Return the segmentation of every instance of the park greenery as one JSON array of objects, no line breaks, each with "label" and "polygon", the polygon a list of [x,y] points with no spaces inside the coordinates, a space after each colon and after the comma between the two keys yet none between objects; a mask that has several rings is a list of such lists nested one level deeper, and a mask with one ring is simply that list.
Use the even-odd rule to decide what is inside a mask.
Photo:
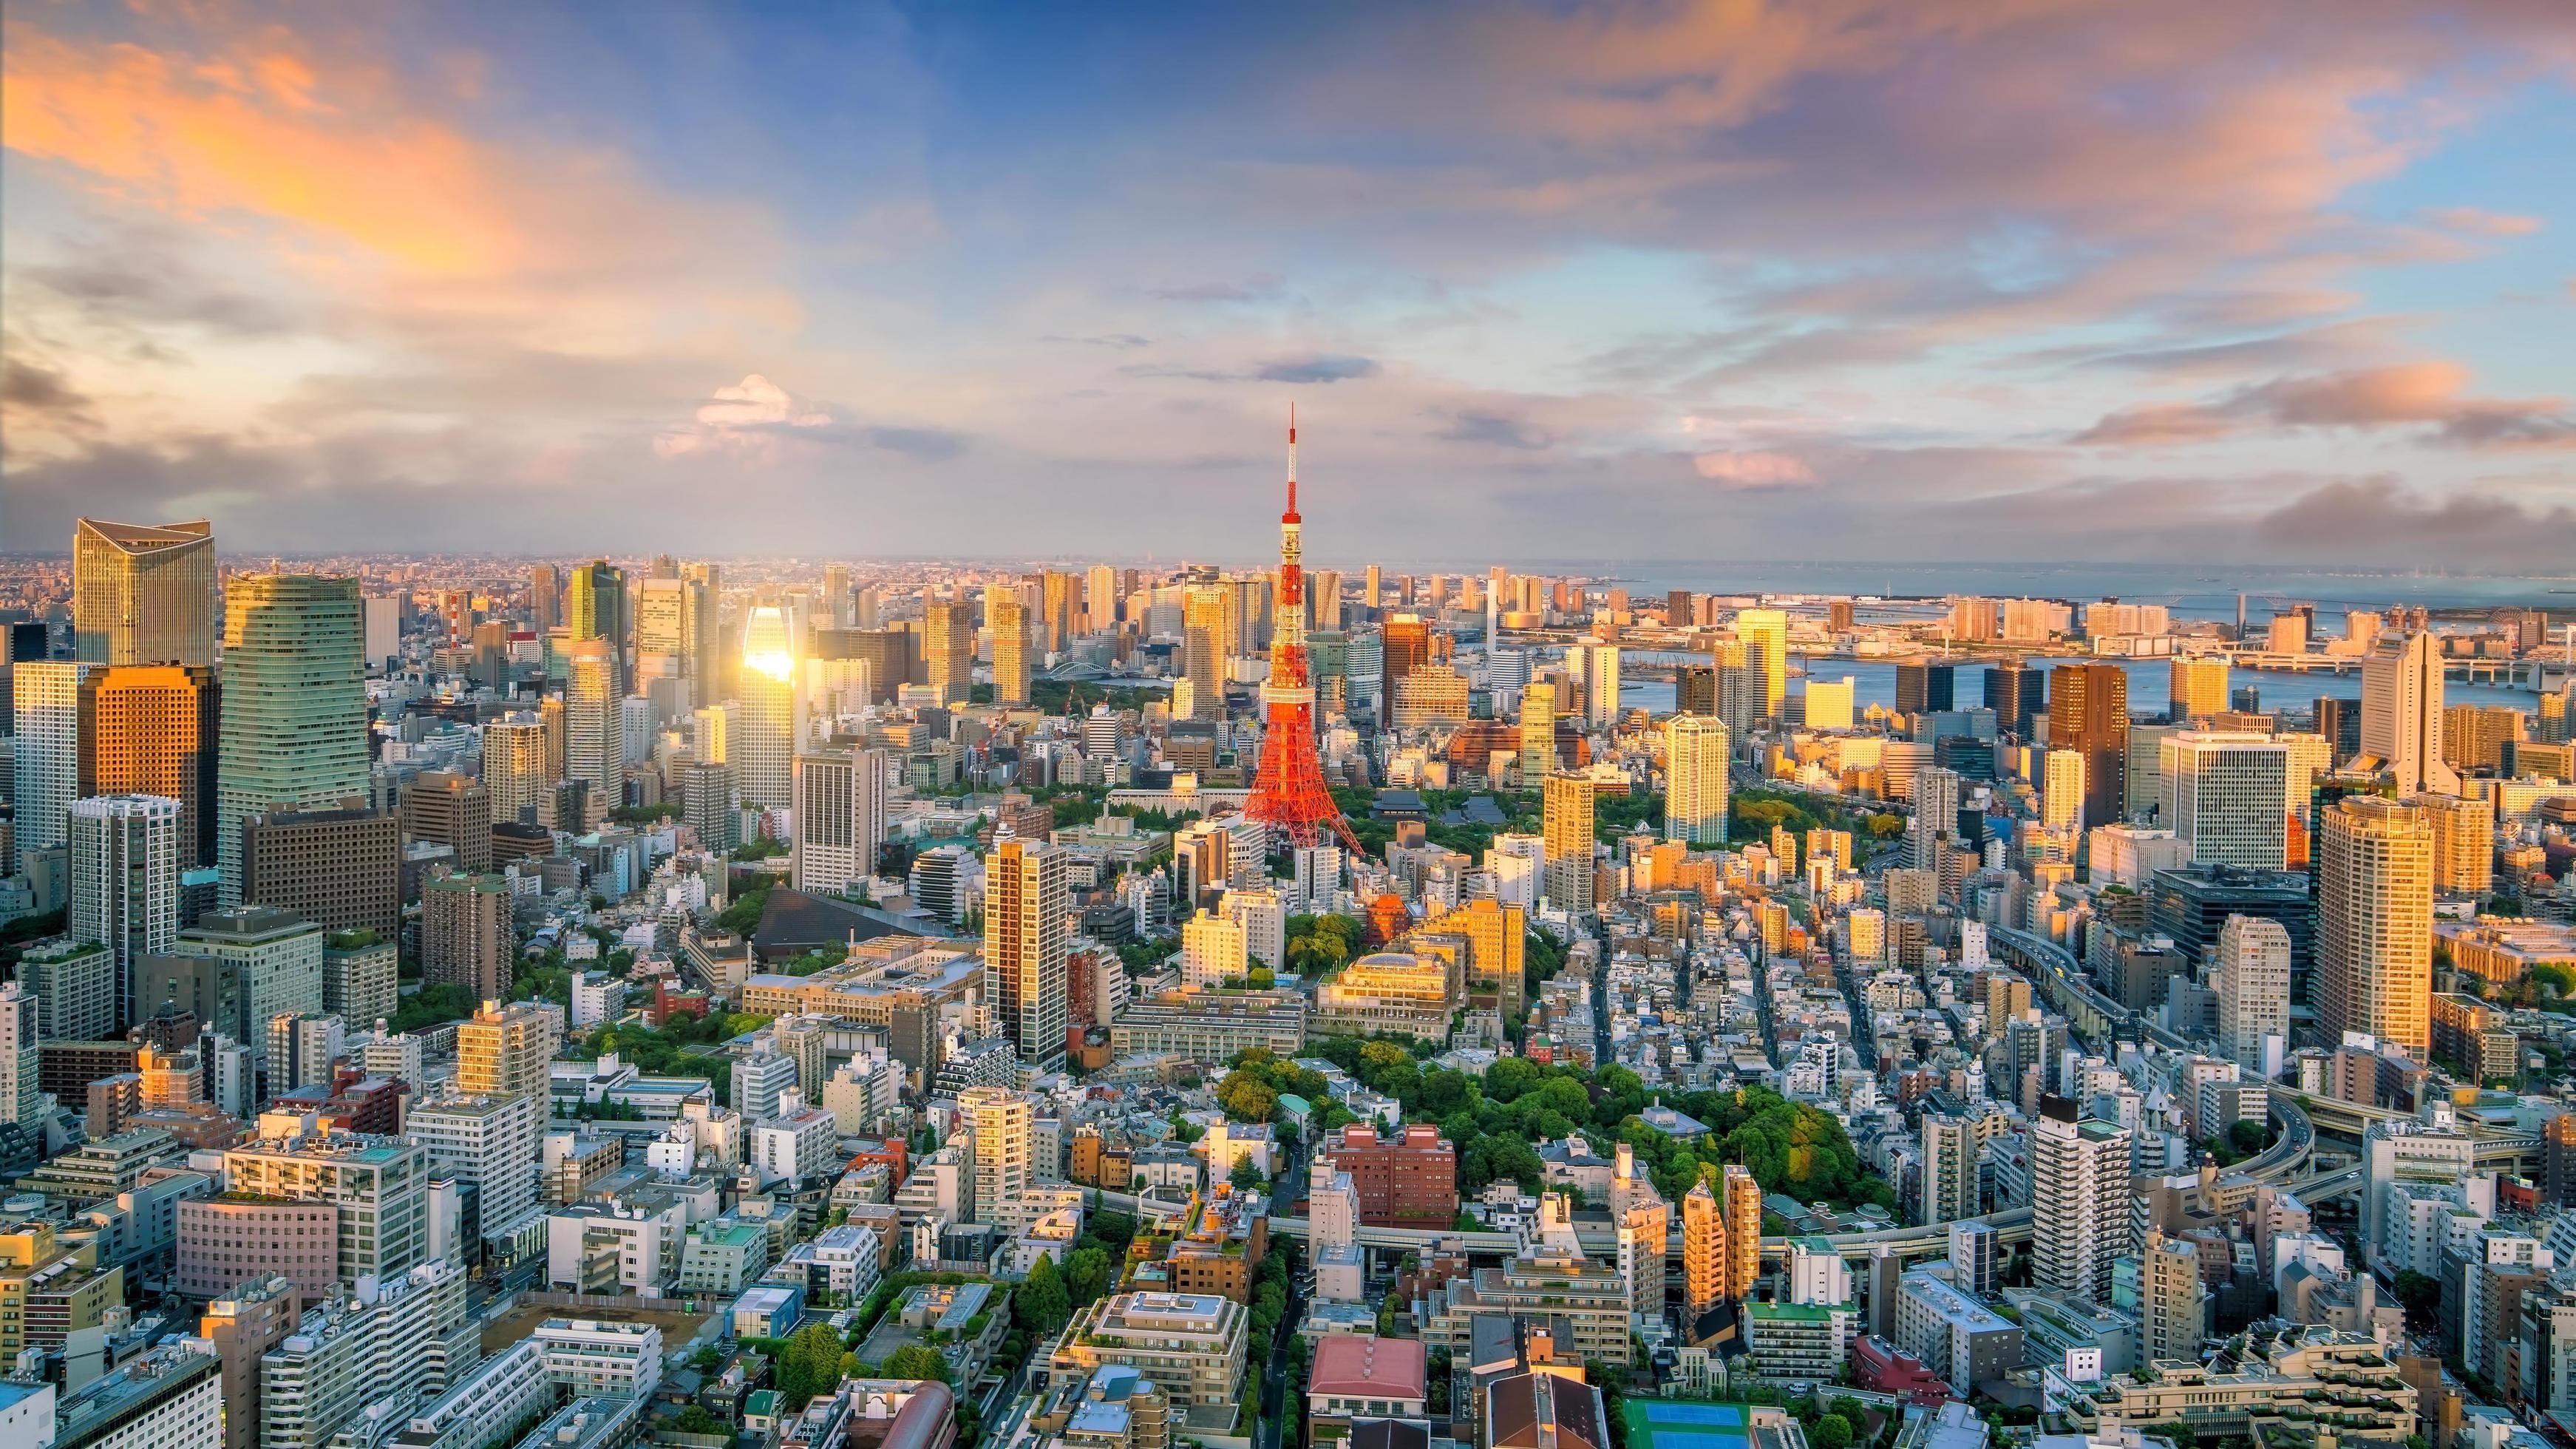
[{"label": "park greenery", "polygon": [[457,983],[432,983],[401,999],[388,1024],[393,1033],[407,1033],[471,1017],[479,1005],[471,988]]},{"label": "park greenery", "polygon": [[1366,923],[1346,915],[1291,915],[1286,924],[1285,966],[1291,971],[1314,979],[1331,975],[1363,951],[1366,934]]},{"label": "park greenery", "polygon": [[717,915],[717,923],[725,929],[747,937],[757,929],[766,906],[769,890],[766,885],[740,894]]},{"label": "park greenery", "polygon": [[[1616,1143],[1627,1142],[1660,1191],[1675,1201],[1699,1181],[1718,1177],[1727,1163],[1747,1165],[1764,1189],[1807,1203],[1895,1206],[1892,1187],[1867,1173],[1840,1122],[1828,1113],[1755,1087],[1673,1095],[1666,1104],[1708,1127],[1708,1134],[1686,1141],[1647,1125],[1640,1115],[1650,1102],[1636,1073],[1614,1063],[1589,1072],[1507,1056],[1480,1077],[1423,1063],[1409,1047],[1389,1039],[1319,1038],[1308,1048],[1372,1090],[1398,1100],[1408,1121],[1436,1123],[1456,1150],[1458,1190],[1471,1198],[1496,1181],[1513,1181],[1529,1192],[1542,1187],[1545,1167],[1533,1144],[1581,1133],[1606,1155]],[[1291,1092],[1319,1105],[1327,1103],[1321,1075],[1261,1049],[1240,1053],[1218,1088],[1219,1104],[1236,1120],[1276,1121],[1279,1095]],[[1317,1128],[1328,1131],[1335,1122],[1319,1118]]]}]

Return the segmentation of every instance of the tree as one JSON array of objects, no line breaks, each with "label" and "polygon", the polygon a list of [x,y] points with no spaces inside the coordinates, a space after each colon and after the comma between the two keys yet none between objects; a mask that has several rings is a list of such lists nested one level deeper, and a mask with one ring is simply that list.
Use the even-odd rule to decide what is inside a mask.
[{"label": "tree", "polygon": [[831,1389],[840,1381],[844,1346],[839,1334],[828,1325],[816,1323],[799,1330],[782,1344],[776,1364],[776,1385],[788,1412],[800,1411],[808,1400]]},{"label": "tree", "polygon": [[1221,1081],[1216,1094],[1219,1105],[1233,1121],[1250,1124],[1267,1123],[1277,1108],[1278,1093],[1253,1072],[1237,1068]]},{"label": "tree", "polygon": [[2441,1285],[2439,1279],[2411,1270],[2401,1270],[2395,1279],[2394,1292],[2410,1323],[2423,1328],[2431,1328],[2439,1304]]},{"label": "tree", "polygon": [[686,1406],[675,1419],[674,1428],[681,1433],[696,1434],[726,1434],[726,1426],[702,1406],[693,1403]]},{"label": "tree", "polygon": [[1806,1436],[1811,1449],[1849,1449],[1854,1437],[1853,1427],[1850,1422],[1838,1414],[1826,1414],[1807,1430]]},{"label": "tree", "polygon": [[1060,1328],[1070,1317],[1072,1305],[1071,1295],[1052,1258],[1041,1255],[1033,1265],[1013,1301],[1014,1322],[1035,1334],[1050,1332]]},{"label": "tree", "polygon": [[1096,1300],[1106,1288],[1109,1274],[1109,1257],[1103,1246],[1078,1246],[1067,1258],[1063,1275],[1073,1306],[1084,1306]]},{"label": "tree", "polygon": [[953,1374],[945,1358],[934,1349],[913,1343],[898,1349],[879,1366],[879,1375],[886,1378],[915,1380],[934,1379],[944,1384],[951,1382]]},{"label": "tree", "polygon": [[1259,1189],[1265,1179],[1251,1157],[1247,1155],[1238,1159],[1228,1177],[1229,1184],[1238,1192],[1250,1193]]}]

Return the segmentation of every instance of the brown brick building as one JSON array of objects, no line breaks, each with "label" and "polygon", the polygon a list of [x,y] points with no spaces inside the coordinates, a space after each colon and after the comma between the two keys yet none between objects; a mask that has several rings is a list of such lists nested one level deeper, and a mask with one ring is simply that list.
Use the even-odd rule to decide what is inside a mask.
[{"label": "brown brick building", "polygon": [[243,853],[243,902],[278,908],[332,931],[373,929],[385,940],[398,939],[402,903],[400,885],[401,823],[388,812],[349,809],[302,812],[275,812],[245,823]]},{"label": "brown brick building", "polygon": [[1454,1224],[1458,1211],[1454,1147],[1432,1124],[1408,1124],[1396,1138],[1380,1138],[1371,1124],[1346,1124],[1338,1138],[1329,1140],[1323,1150],[1335,1169],[1350,1173],[1359,1196],[1361,1222],[1369,1226],[1446,1228]]}]

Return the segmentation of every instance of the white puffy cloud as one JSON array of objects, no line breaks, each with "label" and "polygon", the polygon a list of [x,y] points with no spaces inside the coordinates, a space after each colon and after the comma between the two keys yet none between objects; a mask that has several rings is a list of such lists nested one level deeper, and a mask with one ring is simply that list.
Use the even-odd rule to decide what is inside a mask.
[{"label": "white puffy cloud", "polygon": [[737,450],[765,457],[774,456],[779,430],[829,427],[836,419],[824,406],[799,399],[759,373],[747,374],[741,383],[717,387],[710,400],[696,410],[693,423],[664,433],[654,440],[655,452],[666,458],[721,449]]}]

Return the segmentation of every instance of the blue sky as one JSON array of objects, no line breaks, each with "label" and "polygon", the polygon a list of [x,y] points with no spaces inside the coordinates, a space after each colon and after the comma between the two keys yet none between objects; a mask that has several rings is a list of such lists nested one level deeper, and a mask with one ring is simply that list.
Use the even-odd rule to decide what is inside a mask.
[{"label": "blue sky", "polygon": [[2576,557],[2575,15],[2551,0],[2277,7],[2186,0],[2138,13],[2061,0],[1735,2],[1704,5],[872,7],[28,5],[8,19],[0,219],[7,499],[0,549],[62,548],[72,515],[209,516],[235,547],[1259,557],[1287,403],[1299,404],[1318,558],[2176,559],[2541,568]]}]

